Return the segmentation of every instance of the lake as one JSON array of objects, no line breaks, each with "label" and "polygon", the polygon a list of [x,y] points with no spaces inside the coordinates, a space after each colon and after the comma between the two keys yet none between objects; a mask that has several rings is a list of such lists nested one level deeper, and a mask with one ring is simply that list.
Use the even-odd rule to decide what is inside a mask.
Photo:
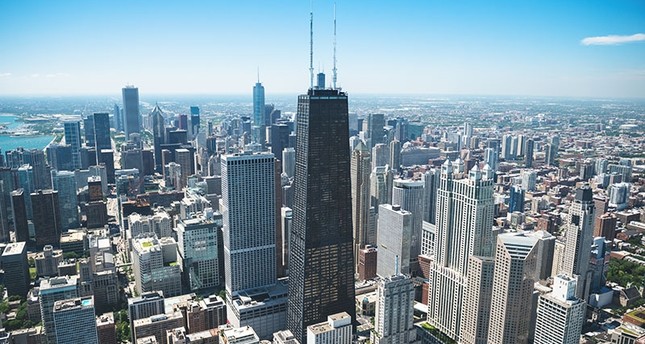
[{"label": "lake", "polygon": [[[9,135],[0,135],[0,149],[3,154],[7,151],[22,147],[26,149],[43,149],[51,142],[54,137],[53,135],[12,137]],[[23,124],[16,121],[16,117],[11,114],[2,113],[0,116],[0,124],[8,126],[8,129],[17,129]]]}]

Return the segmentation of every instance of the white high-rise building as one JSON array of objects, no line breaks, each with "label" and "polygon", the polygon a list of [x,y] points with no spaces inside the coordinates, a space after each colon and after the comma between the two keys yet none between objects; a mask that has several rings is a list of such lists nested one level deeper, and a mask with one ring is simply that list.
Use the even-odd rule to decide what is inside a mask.
[{"label": "white high-rise building", "polygon": [[54,317],[54,302],[74,298],[79,297],[78,288],[78,275],[73,276],[57,277],[43,280],[40,285],[38,297],[42,321],[46,337],[46,343],[56,343],[56,329]]},{"label": "white high-rise building", "polygon": [[534,343],[537,344],[548,344],[552,343],[573,344],[579,343],[581,333],[585,318],[586,305],[585,302],[576,297],[576,280],[566,275],[559,275],[554,278],[553,292],[540,296],[538,301]]},{"label": "white high-rise building", "polygon": [[169,237],[158,239],[155,233],[143,233],[132,239],[132,266],[138,294],[153,291],[162,291],[164,296],[176,296],[181,294],[181,268],[177,262],[177,246],[175,240]]},{"label": "white high-rise building", "polygon": [[220,285],[221,277],[221,272],[219,269],[220,258],[218,254],[218,233],[221,226],[221,215],[213,213],[212,209],[207,209],[202,216],[189,219],[177,220],[177,232],[179,259],[183,268],[183,273],[187,278],[191,290],[196,290],[204,288],[211,288]]},{"label": "white high-rise building", "polygon": [[383,204],[391,204],[392,194],[393,172],[388,166],[380,166],[375,168],[374,168],[370,176],[371,187],[370,191],[371,199],[371,205],[378,209],[378,205]]},{"label": "white high-rise building", "polygon": [[566,243],[561,272],[565,273],[570,276],[577,278],[577,289],[576,296],[581,299],[587,300],[590,291],[591,277],[592,272],[589,267],[593,237],[593,230],[595,213],[592,189],[587,185],[576,190],[575,198],[565,219],[565,227]]},{"label": "white high-rise building", "polygon": [[229,296],[235,295],[238,291],[272,285],[276,283],[277,276],[276,269],[276,242],[274,157],[272,153],[242,153],[222,156],[222,197],[220,201],[220,209],[223,215],[224,235],[224,258],[226,289]]},{"label": "white high-rise building", "polygon": [[411,180],[395,180],[392,192],[392,204],[396,204],[400,205],[402,210],[409,211],[412,215],[412,231],[410,241],[411,248],[410,253],[411,268],[416,270],[416,262],[421,251],[422,224],[424,216],[424,182]]},{"label": "white high-rise building", "polygon": [[467,279],[470,267],[469,260],[471,256],[489,257],[493,256],[494,238],[492,229],[494,210],[494,204],[492,172],[487,165],[482,172],[477,166],[472,168],[467,176],[453,170],[453,164],[447,160],[442,167],[441,175],[437,197],[436,235],[435,240],[434,258],[431,265],[428,298],[428,322],[453,340],[458,340],[462,329],[462,317],[466,295]]},{"label": "white high-rise building", "polygon": [[381,344],[410,343],[414,341],[416,336],[416,330],[413,323],[414,301],[414,286],[410,278],[404,275],[400,274],[380,279],[377,288],[377,294],[378,298],[376,306],[375,331],[371,333],[371,341],[375,344]]},{"label": "white high-rise building", "polygon": [[383,204],[379,206],[378,233],[377,275],[384,277],[395,275],[397,271],[406,274],[410,274],[411,248],[412,225],[413,219],[412,214],[408,211],[404,210],[398,205]]},{"label": "white high-rise building", "polygon": [[307,328],[307,344],[352,344],[352,320],[350,315],[345,312],[329,315],[327,321],[316,324],[310,325]]},{"label": "white high-rise building", "polygon": [[283,173],[286,173],[288,177],[293,178],[295,175],[295,149],[290,147],[288,147],[283,149],[282,154],[282,169]]},{"label": "white high-rise building", "polygon": [[488,337],[488,343],[495,344],[518,343],[516,344],[528,343],[530,338],[532,306],[530,302],[534,288],[536,269],[538,245],[538,238],[524,235],[523,233],[506,233],[498,235],[495,259],[495,264],[491,300]]},{"label": "white high-rise building", "polygon": [[536,183],[537,175],[536,171],[532,170],[525,170],[521,172],[521,186],[523,190],[530,191],[535,191],[536,189]]}]

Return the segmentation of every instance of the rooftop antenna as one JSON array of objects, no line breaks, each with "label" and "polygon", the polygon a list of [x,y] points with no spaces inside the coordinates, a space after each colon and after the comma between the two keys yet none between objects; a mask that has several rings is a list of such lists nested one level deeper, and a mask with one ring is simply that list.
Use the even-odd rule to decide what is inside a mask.
[{"label": "rooftop antenna", "polygon": [[260,83],[260,79],[259,66],[257,66],[257,83]]},{"label": "rooftop antenna", "polygon": [[336,57],[336,2],[334,2],[334,12],[333,29],[333,33],[334,37],[333,42],[333,61],[332,80],[332,89],[336,89],[337,76]]},{"label": "rooftop antenna", "polygon": [[310,88],[313,89],[314,82],[314,78],[313,57],[313,0],[311,0],[310,3],[310,69],[309,67],[310,75]]}]

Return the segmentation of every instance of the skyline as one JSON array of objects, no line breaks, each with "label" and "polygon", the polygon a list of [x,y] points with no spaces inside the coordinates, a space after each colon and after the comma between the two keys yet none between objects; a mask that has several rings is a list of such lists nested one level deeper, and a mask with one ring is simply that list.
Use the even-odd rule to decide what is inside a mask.
[{"label": "skyline", "polygon": [[[645,88],[645,3],[630,1],[563,4],[551,1],[528,5],[499,0],[494,7],[472,1],[455,3],[412,1],[405,6],[376,1],[367,6],[357,1],[337,1],[338,37],[338,85],[356,94],[430,94],[587,97],[644,97]],[[257,79],[257,68],[268,94],[300,93],[308,86],[310,2],[285,2],[268,6],[260,1],[248,1],[243,4],[222,2],[206,3],[195,1],[151,6],[149,2],[133,4],[122,2],[99,4],[79,2],[52,3],[37,2],[3,4],[0,14],[0,41],[6,42],[0,64],[0,95],[58,95],[113,94],[126,84],[133,84],[148,94],[247,94]],[[314,1],[314,69],[325,70],[331,83],[334,1]]]}]

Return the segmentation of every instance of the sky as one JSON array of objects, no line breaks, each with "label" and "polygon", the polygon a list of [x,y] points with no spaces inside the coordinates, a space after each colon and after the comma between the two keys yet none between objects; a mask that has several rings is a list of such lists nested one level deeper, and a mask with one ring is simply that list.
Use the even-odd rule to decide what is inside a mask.
[{"label": "sky", "polygon": [[[53,95],[118,94],[126,83],[138,86],[142,97],[148,94],[250,94],[259,74],[267,94],[302,93],[309,87],[309,11],[314,10],[314,68],[325,72],[330,82],[333,62],[333,0],[308,0],[172,1],[32,1],[0,0],[0,95],[49,94]],[[592,97],[599,98],[632,97],[645,98],[645,1],[506,1],[410,0],[392,1],[336,0],[338,85],[351,94],[432,94]]]}]

